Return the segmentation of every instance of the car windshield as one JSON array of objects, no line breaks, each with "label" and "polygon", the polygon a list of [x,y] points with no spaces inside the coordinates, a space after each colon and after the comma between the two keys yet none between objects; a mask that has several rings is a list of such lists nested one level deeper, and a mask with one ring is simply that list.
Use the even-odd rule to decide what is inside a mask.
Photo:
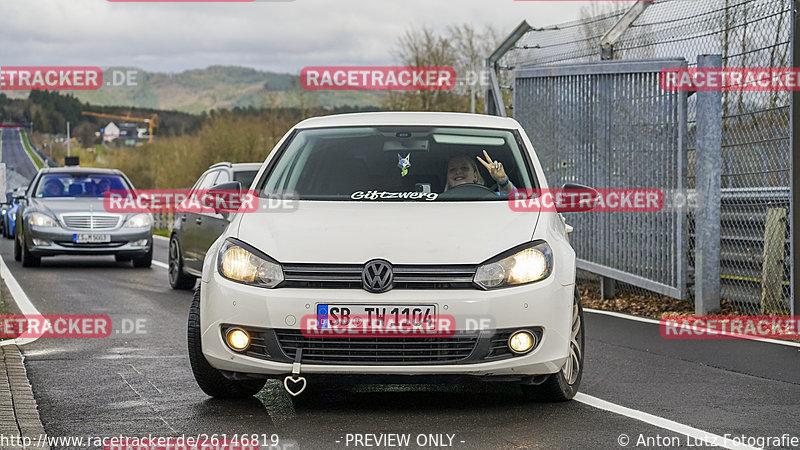
[{"label": "car windshield", "polygon": [[[507,199],[509,188],[526,189],[535,188],[530,166],[515,132],[501,129],[441,127],[346,127],[303,130],[295,134],[270,172],[261,192],[265,196],[293,195],[302,200],[400,201],[494,201]],[[502,172],[492,174],[486,166],[494,167],[493,161],[501,164]]]},{"label": "car windshield", "polygon": [[44,174],[38,183],[35,195],[36,198],[61,198],[84,197],[102,197],[106,191],[113,190],[127,190],[131,188],[122,176],[110,174],[64,173],[59,173],[55,174]]},{"label": "car windshield", "polygon": [[245,189],[249,188],[252,184],[258,171],[253,171],[239,171],[234,173],[234,181],[238,181],[242,187]]}]

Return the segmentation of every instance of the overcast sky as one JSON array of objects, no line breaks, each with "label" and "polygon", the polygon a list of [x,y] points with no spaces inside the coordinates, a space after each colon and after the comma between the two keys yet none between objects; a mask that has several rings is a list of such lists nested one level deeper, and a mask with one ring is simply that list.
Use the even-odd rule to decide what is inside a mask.
[{"label": "overcast sky", "polygon": [[524,19],[534,26],[549,25],[577,19],[581,6],[593,2],[579,1],[444,0],[297,0],[286,2],[259,0],[255,3],[112,3],[105,0],[0,0],[0,66],[46,66],[51,65],[132,66],[151,71],[174,72],[216,65],[235,65],[280,72],[298,73],[304,66],[350,65],[389,65],[396,63],[391,53],[401,35],[408,27],[424,25],[442,29],[449,25],[469,23],[479,28],[489,23],[507,35]]}]

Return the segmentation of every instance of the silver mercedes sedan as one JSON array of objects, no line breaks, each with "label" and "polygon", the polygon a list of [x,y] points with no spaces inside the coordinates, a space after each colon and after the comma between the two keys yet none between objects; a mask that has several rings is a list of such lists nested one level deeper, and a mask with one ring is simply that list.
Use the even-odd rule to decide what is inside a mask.
[{"label": "silver mercedes sedan", "polygon": [[42,257],[60,255],[114,255],[118,262],[131,261],[135,267],[150,267],[152,259],[153,218],[149,212],[132,212],[128,213],[108,212],[104,206],[104,194],[110,191],[133,190],[133,186],[127,177],[119,170],[66,167],[40,169],[25,192],[16,196],[20,201],[15,238],[14,258],[26,267],[39,266]]}]

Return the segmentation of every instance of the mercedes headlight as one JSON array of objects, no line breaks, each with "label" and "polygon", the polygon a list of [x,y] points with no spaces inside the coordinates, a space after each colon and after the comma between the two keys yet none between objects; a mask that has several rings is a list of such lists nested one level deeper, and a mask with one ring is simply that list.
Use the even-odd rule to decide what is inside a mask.
[{"label": "mercedes headlight", "polygon": [[491,289],[521,285],[546,279],[551,273],[553,268],[553,257],[551,247],[545,241],[538,241],[519,247],[515,248],[496,257],[479,266],[474,277],[473,281],[484,289]]},{"label": "mercedes headlight", "polygon": [[232,240],[226,240],[221,247],[218,256],[218,271],[224,277],[231,280],[259,287],[272,288],[276,286],[284,280],[282,269],[280,265],[266,255],[243,243]]},{"label": "mercedes headlight", "polygon": [[[28,221],[29,225],[39,227],[58,227],[57,222],[53,218],[48,215],[41,213],[33,212],[28,215]],[[13,219],[16,220],[16,218]]]},{"label": "mercedes headlight", "polygon": [[151,215],[148,213],[143,213],[141,214],[137,214],[129,218],[125,223],[124,228],[149,228],[152,223]]}]

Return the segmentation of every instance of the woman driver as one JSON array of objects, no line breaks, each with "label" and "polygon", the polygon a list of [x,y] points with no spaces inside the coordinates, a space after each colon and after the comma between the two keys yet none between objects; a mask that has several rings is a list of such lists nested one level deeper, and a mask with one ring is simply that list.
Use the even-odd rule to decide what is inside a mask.
[{"label": "woman driver", "polygon": [[[484,185],[484,181],[479,172],[476,162],[466,155],[460,155],[449,159],[447,171],[447,182],[445,187],[445,191],[456,186],[470,183],[475,184]],[[484,149],[483,154],[486,160],[478,156],[477,159],[487,170],[497,184],[499,189],[496,195],[508,195],[514,188],[505,172],[502,164],[498,161],[493,161]]]}]

